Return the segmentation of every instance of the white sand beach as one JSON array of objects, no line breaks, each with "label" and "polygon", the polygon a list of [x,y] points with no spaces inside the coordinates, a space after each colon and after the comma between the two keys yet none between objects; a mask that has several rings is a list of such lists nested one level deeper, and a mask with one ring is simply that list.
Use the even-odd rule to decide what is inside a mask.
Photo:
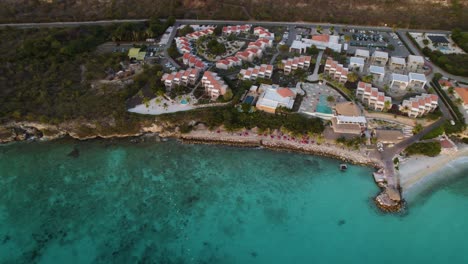
[{"label": "white sand beach", "polygon": [[467,145],[460,145],[457,152],[452,153],[448,154],[441,154],[435,157],[430,157],[419,155],[411,157],[400,164],[399,174],[400,178],[400,185],[402,188],[403,196],[406,196],[405,193],[408,194],[410,190],[414,189],[415,185],[420,185],[429,180],[429,178],[437,177],[437,175],[443,175],[443,173],[437,173],[443,171],[446,166],[450,163],[460,159],[468,157],[468,149]]}]

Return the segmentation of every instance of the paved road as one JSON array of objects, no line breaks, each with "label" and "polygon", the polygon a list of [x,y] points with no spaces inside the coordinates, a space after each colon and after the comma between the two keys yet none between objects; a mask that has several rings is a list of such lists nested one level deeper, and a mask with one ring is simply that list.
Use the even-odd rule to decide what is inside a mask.
[{"label": "paved road", "polygon": [[[206,20],[184,19],[177,19],[177,22],[181,24],[211,24],[215,25],[234,24],[253,24],[263,26],[307,26],[307,27],[320,25],[323,27],[329,27],[334,26],[335,28],[340,27],[355,27],[364,30],[369,30],[392,31],[392,28],[388,27],[341,24],[322,23],[306,22],[292,22],[270,21],[257,21],[253,20],[249,21],[223,20]],[[6,26],[23,28],[40,27],[70,27],[82,25],[106,25],[115,23],[134,22],[141,22],[148,21],[148,19],[121,19],[117,20],[108,20],[86,21],[60,22],[29,23],[12,23],[0,24],[0,27],[8,27]],[[450,33],[450,31],[440,30],[433,30],[411,29],[411,32],[443,33]],[[400,29],[403,30],[408,31],[408,29]]]},{"label": "paved road", "polygon": [[320,80],[319,79],[318,73],[321,62],[322,57],[324,52],[323,50],[320,50],[317,57],[315,66],[314,71],[312,75],[308,76],[307,80],[312,82]]},{"label": "paved road", "polygon": [[180,66],[173,58],[169,56],[167,49],[170,47],[177,32],[177,28],[181,25],[177,22],[175,22],[173,26],[173,29],[171,33],[167,43],[163,50],[163,53],[166,59],[177,69],[181,68],[180,67]]},{"label": "paved road", "polygon": [[[464,82],[468,82],[468,78],[460,76],[456,76],[446,72],[442,69],[436,65],[431,62],[425,61],[425,65],[426,64],[432,69],[430,74],[426,77],[430,80],[432,80],[434,73],[439,72],[443,74],[445,76],[449,78]],[[399,29],[401,30],[397,30],[402,41],[406,43],[412,53],[416,55],[423,56],[424,58],[424,55],[413,43],[406,34],[409,30],[405,30]],[[412,29],[411,32],[415,32]]]},{"label": "paved road", "polygon": [[[308,27],[321,25],[323,27],[329,27],[334,26],[336,29],[344,27],[352,27],[364,30],[392,31],[392,28],[388,27],[339,24],[321,23],[299,22],[247,21],[225,20],[204,20],[182,19],[178,19],[175,26],[186,24],[209,24],[213,25],[236,24],[253,24],[261,26],[288,26],[290,32],[288,42],[289,46],[295,38],[295,27],[300,26]],[[87,21],[63,22],[28,23],[14,23],[0,24],[0,28],[3,27],[31,28],[36,27],[74,27],[82,25],[108,25],[116,23],[133,22],[143,22],[149,19],[121,19],[119,20],[109,20]],[[439,33],[450,33],[450,31],[440,30],[403,29],[398,29],[402,39],[409,46],[413,53],[420,54],[419,50],[415,47],[405,34],[409,31],[416,32]],[[432,68],[436,71],[443,73],[446,76],[459,81],[468,82],[468,78],[464,77],[455,76],[445,72],[441,69],[431,63]],[[178,65],[173,60],[168,58],[171,63],[178,68]],[[433,77],[432,73],[429,77],[429,79]],[[165,50],[165,55],[167,54]]]}]

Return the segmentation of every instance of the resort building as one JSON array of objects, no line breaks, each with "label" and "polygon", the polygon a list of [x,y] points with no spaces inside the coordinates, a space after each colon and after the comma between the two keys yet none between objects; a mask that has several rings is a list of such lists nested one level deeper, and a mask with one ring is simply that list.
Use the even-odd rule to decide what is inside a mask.
[{"label": "resort building", "polygon": [[302,56],[298,57],[290,58],[286,60],[282,60],[283,69],[285,74],[288,74],[297,69],[308,69],[310,66],[311,56]]},{"label": "resort building", "polygon": [[243,65],[242,64],[242,61],[238,58],[233,56],[223,59],[216,62],[216,68],[226,70],[232,67],[239,66]]},{"label": "resort building", "polygon": [[390,97],[386,96],[383,92],[379,92],[377,88],[372,87],[370,83],[359,82],[356,92],[356,97],[360,100],[371,109],[377,111],[381,111],[388,110],[391,106],[392,101]]},{"label": "resort building", "polygon": [[206,71],[203,76],[201,80],[201,84],[205,89],[206,93],[210,96],[212,100],[216,100],[220,95],[224,95],[229,88],[224,82],[221,77],[217,76],[216,72]]},{"label": "resort building", "polygon": [[259,110],[271,113],[275,113],[276,109],[281,106],[292,110],[296,96],[296,92],[291,89],[287,88],[283,88],[276,85],[261,84],[259,88],[260,95],[256,104],[256,108]]},{"label": "resort building", "polygon": [[372,55],[371,60],[371,64],[373,65],[380,66],[384,66],[387,64],[388,60],[388,53],[386,52],[379,51],[375,51]]},{"label": "resort building", "polygon": [[265,78],[270,79],[272,75],[273,70],[273,66],[271,65],[261,64],[263,65],[257,66],[254,68],[242,69],[240,72],[241,78],[244,80],[255,80],[258,78]]},{"label": "resort building", "polygon": [[415,72],[421,72],[425,69],[423,69],[424,65],[424,59],[422,56],[410,55],[407,58],[407,67],[408,71]]},{"label": "resort building", "polygon": [[393,55],[390,59],[389,63],[389,67],[391,71],[400,71],[400,72],[404,71],[404,70],[406,66],[406,62],[404,58],[397,57],[393,57]]},{"label": "resort building", "polygon": [[206,66],[204,62],[202,60],[195,56],[190,54],[191,53],[185,53],[183,56],[183,63],[188,66],[191,67],[196,68],[200,70],[204,70]]},{"label": "resort building", "polygon": [[351,57],[350,60],[350,64],[349,62],[348,68],[349,70],[354,71],[362,72],[364,68],[365,63],[365,59],[364,59],[360,57]]},{"label": "resort building", "polygon": [[455,90],[454,96],[460,99],[464,108],[464,109],[468,109],[468,88],[467,88],[458,87],[454,88],[454,92]]},{"label": "resort building", "polygon": [[377,66],[371,65],[369,68],[369,74],[373,76],[373,82],[383,82],[385,74],[385,68],[381,66]]},{"label": "resort building", "polygon": [[409,75],[409,82],[408,87],[416,89],[424,88],[424,87],[427,82],[426,76],[423,74],[410,72]]},{"label": "resort building", "polygon": [[355,57],[364,59],[366,61],[369,59],[370,55],[369,50],[357,49],[356,49],[355,53]]},{"label": "resort building", "polygon": [[409,79],[407,75],[392,73],[392,78],[391,85],[389,85],[393,88],[397,88],[403,90],[404,90],[408,87],[409,83]]},{"label": "resort building", "polygon": [[214,27],[208,27],[208,28],[201,30],[190,33],[185,36],[187,39],[192,40],[197,40],[201,37],[206,35],[213,34],[214,32]]},{"label": "resort building", "polygon": [[254,59],[257,58],[261,58],[263,53],[261,49],[257,48],[247,48],[247,49],[243,51],[237,52],[235,56],[240,59],[244,61],[253,62]]},{"label": "resort building", "polygon": [[264,38],[260,38],[255,41],[256,42],[251,42],[248,44],[248,48],[251,48],[265,50],[265,48],[269,47],[273,47],[272,46],[273,41],[270,39]]},{"label": "resort building", "polygon": [[172,87],[180,85],[181,86],[194,85],[199,76],[200,72],[198,69],[192,68],[190,69],[185,70],[181,70],[178,72],[166,73],[163,75],[161,80],[163,81],[166,87],[166,88],[171,89]]},{"label": "resort building", "polygon": [[306,52],[307,48],[309,48],[314,45],[319,49],[325,50],[327,48],[331,49],[336,52],[341,52],[342,48],[342,44],[339,43],[339,36],[323,34],[324,35],[314,35],[311,39],[303,38],[300,40],[294,40],[290,48],[290,52],[295,52],[302,53]]},{"label": "resort building", "polygon": [[407,100],[404,100],[400,106],[400,111],[406,113],[410,117],[417,118],[415,117],[420,117],[428,113],[433,111],[437,108],[438,104],[438,96],[434,94],[422,94],[422,95],[411,98]]},{"label": "resort building", "polygon": [[175,40],[176,46],[180,54],[190,53],[192,49],[190,41],[185,37],[176,37]]},{"label": "resort building", "polygon": [[275,36],[274,33],[269,32],[269,30],[262,27],[255,27],[254,30],[254,35],[258,36],[260,38],[266,38],[272,40],[274,40]]},{"label": "resort building", "polygon": [[223,34],[227,35],[230,34],[238,34],[244,32],[249,32],[251,28],[251,25],[236,25],[234,26],[224,26],[222,30]]},{"label": "resort building", "polygon": [[344,102],[342,103],[337,103],[334,108],[334,116],[331,120],[331,126],[334,132],[337,133],[352,134],[359,135],[365,130],[367,121],[364,116],[363,117],[359,108],[355,103],[351,102]]},{"label": "resort building", "polygon": [[342,64],[338,64],[338,62],[330,58],[332,57],[328,57],[325,66],[325,73],[329,75],[330,77],[339,82],[344,83],[347,81],[348,69],[344,67],[343,66]]}]

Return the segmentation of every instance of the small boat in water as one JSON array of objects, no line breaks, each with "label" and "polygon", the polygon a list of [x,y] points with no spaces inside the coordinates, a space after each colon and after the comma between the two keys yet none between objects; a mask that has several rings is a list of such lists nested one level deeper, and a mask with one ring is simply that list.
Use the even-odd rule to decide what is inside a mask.
[{"label": "small boat in water", "polygon": [[347,165],[345,164],[340,164],[340,170],[342,171],[346,171],[347,169]]}]

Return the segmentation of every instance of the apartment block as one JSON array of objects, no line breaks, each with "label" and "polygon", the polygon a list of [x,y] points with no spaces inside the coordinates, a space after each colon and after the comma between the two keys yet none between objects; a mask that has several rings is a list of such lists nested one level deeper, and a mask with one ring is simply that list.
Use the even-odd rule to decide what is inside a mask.
[{"label": "apartment block", "polygon": [[258,78],[265,78],[270,79],[272,75],[273,71],[273,65],[269,65],[263,64],[262,65],[254,67],[255,68],[241,69],[240,74],[243,80],[255,80]]},{"label": "apartment block", "polygon": [[203,76],[201,80],[201,84],[205,89],[206,93],[213,99],[211,100],[216,100],[220,95],[224,95],[229,88],[222,79],[222,78],[218,76],[215,72],[207,71],[206,71]]},{"label": "apartment block", "polygon": [[423,116],[430,112],[434,111],[438,106],[438,96],[434,94],[423,94],[406,100],[404,100],[400,106],[400,111],[406,113],[410,117],[415,118]]}]

